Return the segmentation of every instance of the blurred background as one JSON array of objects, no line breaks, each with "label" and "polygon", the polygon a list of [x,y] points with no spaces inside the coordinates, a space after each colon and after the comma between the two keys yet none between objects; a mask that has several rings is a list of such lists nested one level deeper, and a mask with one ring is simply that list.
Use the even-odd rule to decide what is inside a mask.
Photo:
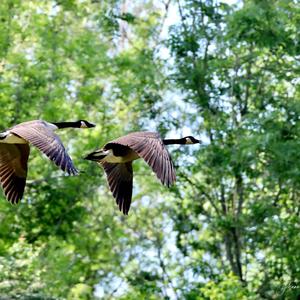
[{"label": "blurred background", "polygon": [[[98,125],[95,129],[84,130],[66,129],[59,133],[75,164],[82,173],[75,177],[68,177],[32,147],[29,163],[28,181],[24,197],[19,205],[11,206],[0,193],[0,299],[186,299],[190,300],[213,299],[297,299],[300,293],[300,167],[300,59],[300,5],[298,0],[245,0],[241,1],[203,0],[55,0],[0,0],[0,131],[23,121],[38,119],[57,122],[85,119]],[[158,131],[163,137],[174,138],[190,135],[203,139],[203,145],[169,147],[177,172],[177,184],[169,189],[162,186],[143,160],[134,162],[133,203],[128,217],[121,214],[107,186],[104,172],[95,164],[81,159],[88,153],[117,137],[136,130]]]}]

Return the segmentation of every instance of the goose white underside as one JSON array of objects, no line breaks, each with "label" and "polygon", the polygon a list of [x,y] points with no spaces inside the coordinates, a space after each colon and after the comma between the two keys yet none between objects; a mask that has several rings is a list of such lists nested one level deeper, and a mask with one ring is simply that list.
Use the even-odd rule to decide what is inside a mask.
[{"label": "goose white underside", "polygon": [[4,132],[0,134],[0,137],[3,136],[1,137],[5,136],[5,138],[4,139],[0,139],[0,143],[13,144],[27,144],[28,142],[22,138],[15,135],[11,133],[7,132]]}]

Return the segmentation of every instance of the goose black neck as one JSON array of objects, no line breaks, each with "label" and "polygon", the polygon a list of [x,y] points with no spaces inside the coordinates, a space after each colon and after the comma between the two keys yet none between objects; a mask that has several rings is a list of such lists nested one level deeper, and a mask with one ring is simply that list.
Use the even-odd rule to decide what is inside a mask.
[{"label": "goose black neck", "polygon": [[78,122],[56,122],[58,123],[53,122],[52,124],[53,124],[59,128],[59,129],[64,128],[72,128],[70,127],[75,128],[80,127],[80,123],[79,125]]},{"label": "goose black neck", "polygon": [[163,143],[166,145],[175,144],[185,144],[186,142],[184,138],[180,138],[182,139],[163,139]]}]

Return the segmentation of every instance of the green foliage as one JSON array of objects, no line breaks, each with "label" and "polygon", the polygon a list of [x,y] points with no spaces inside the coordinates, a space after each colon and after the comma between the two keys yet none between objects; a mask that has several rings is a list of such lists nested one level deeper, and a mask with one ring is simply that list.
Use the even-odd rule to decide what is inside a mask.
[{"label": "green foliage", "polygon": [[[199,0],[170,1],[163,5],[156,1],[99,1],[95,0],[41,1],[2,0],[0,4],[0,80],[1,130],[30,119],[44,119],[50,121],[86,119],[98,125],[94,130],[62,130],[60,135],[75,164],[81,172],[79,176],[67,177],[33,147],[30,155],[28,180],[24,198],[18,206],[12,206],[0,195],[0,299],[6,299],[225,299],[297,299],[300,293],[299,220],[299,139],[300,135],[299,42],[300,15],[298,1],[284,0],[269,1],[245,0],[236,5],[228,5],[221,1]],[[129,216],[121,215],[107,186],[103,170],[81,158],[87,153],[114,138],[135,130],[156,130],[166,136],[191,134],[205,141],[201,147],[169,147],[177,172],[177,184],[169,190],[161,185],[143,161],[134,162],[134,182],[133,201]]]},{"label": "green foliage", "polygon": [[230,274],[220,282],[216,283],[210,281],[203,287],[200,290],[203,295],[194,299],[205,299],[226,300],[231,300],[238,299],[245,300],[256,299],[255,294],[250,295],[250,293],[245,289],[237,278],[231,274]]}]

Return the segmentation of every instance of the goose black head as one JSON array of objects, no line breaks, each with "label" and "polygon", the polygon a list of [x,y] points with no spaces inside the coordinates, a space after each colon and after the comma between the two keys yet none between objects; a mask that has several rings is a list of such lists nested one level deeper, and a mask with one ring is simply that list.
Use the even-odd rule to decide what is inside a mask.
[{"label": "goose black head", "polygon": [[96,125],[85,120],[79,120],[78,123],[79,126],[77,127],[82,128],[91,128],[96,126]]},{"label": "goose black head", "polygon": [[201,143],[201,141],[197,139],[192,136],[187,136],[183,138],[185,140],[185,144],[194,144]]}]

